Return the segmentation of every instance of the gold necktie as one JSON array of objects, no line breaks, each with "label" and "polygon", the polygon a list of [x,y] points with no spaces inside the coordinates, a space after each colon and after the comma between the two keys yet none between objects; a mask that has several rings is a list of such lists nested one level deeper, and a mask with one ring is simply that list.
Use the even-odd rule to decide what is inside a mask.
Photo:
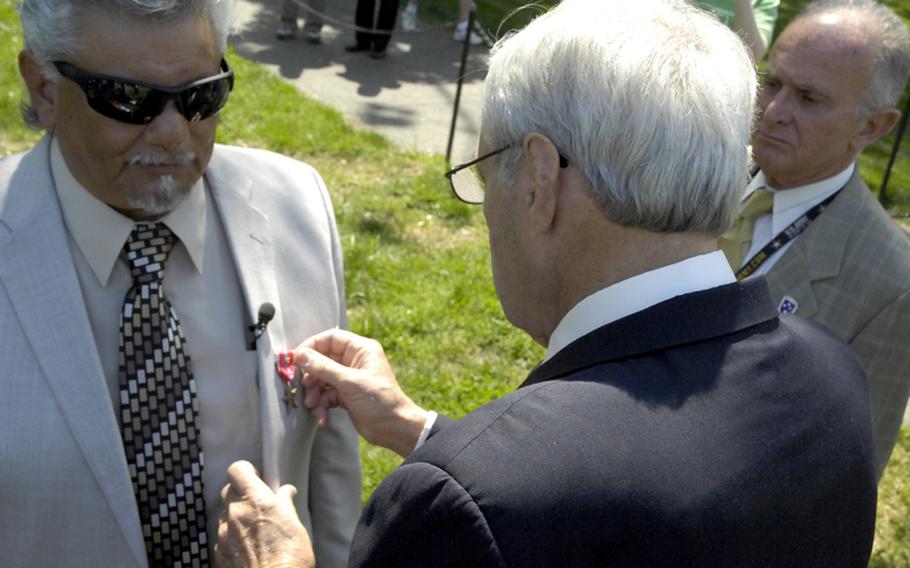
[{"label": "gold necktie", "polygon": [[767,189],[761,188],[754,191],[749,197],[737,217],[732,230],[719,237],[719,246],[726,256],[734,272],[739,270],[752,243],[755,223],[757,218],[772,211],[773,207],[773,193]]}]

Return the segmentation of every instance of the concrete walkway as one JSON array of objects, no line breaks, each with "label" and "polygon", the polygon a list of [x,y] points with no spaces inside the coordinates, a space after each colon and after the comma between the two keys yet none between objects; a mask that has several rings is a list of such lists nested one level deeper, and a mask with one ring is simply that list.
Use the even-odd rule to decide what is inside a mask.
[{"label": "concrete walkway", "polygon": [[[355,0],[335,0],[326,4],[329,17],[339,20],[339,24],[327,23],[322,30],[322,44],[314,45],[306,43],[300,30],[295,40],[278,41],[275,37],[282,0],[238,0],[236,4],[239,33],[232,41],[238,53],[268,68],[293,84],[305,94],[338,110],[354,124],[378,132],[400,146],[430,153],[445,154],[452,117],[462,46],[453,40],[451,27],[439,27],[408,33],[396,30],[389,46],[387,59],[373,60],[365,53],[346,53],[343,46],[353,43],[353,31],[342,27],[342,23],[353,23]],[[487,51],[486,46],[471,47],[463,90],[451,160],[456,163],[474,157],[479,131],[479,118]],[[303,25],[307,12],[301,8],[299,24]]]}]

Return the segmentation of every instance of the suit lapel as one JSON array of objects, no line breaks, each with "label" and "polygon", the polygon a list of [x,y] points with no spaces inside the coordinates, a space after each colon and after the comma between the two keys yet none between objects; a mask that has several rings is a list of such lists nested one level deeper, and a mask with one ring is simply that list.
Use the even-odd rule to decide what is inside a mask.
[{"label": "suit lapel", "polygon": [[766,275],[775,305],[779,304],[785,296],[790,296],[798,302],[797,316],[811,317],[817,312],[819,300],[812,285],[817,281],[838,276],[849,236],[857,216],[862,208],[863,192],[867,190],[860,177],[857,169],[847,184],[831,204],[796,240]]},{"label": "suit lapel", "polygon": [[533,370],[521,387],[559,378],[602,363],[730,334],[773,319],[778,315],[773,308],[764,278],[759,277],[703,291],[678,296],[595,330],[572,343]]},{"label": "suit lapel", "polygon": [[2,220],[9,232],[0,237],[0,282],[4,287],[56,402],[128,541],[139,565],[145,565],[145,549],[134,495],[124,456],[118,424],[112,410],[109,391],[103,373],[71,254],[68,239],[49,172],[49,136],[25,157],[11,180]]},{"label": "suit lapel", "polygon": [[293,347],[286,344],[273,255],[272,237],[267,216],[253,205],[254,186],[244,169],[236,167],[216,145],[206,175],[212,195],[221,218],[242,287],[250,322],[257,322],[259,306],[269,301],[275,308],[276,314],[257,343],[259,362],[258,382],[260,395],[260,408],[263,439],[260,474],[269,485],[278,486],[283,456],[289,455],[287,449],[276,446],[289,437],[284,434],[290,426],[287,422],[287,410],[282,399],[284,386],[278,378],[274,367],[275,353]]}]

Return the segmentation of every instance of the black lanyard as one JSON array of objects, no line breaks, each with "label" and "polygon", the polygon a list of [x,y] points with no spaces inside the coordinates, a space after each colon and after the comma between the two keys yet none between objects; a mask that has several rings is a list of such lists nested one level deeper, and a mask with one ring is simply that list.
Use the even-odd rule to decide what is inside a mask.
[{"label": "black lanyard", "polygon": [[819,216],[830,203],[842,192],[843,187],[823,201],[813,207],[778,234],[734,274],[739,281],[751,275],[775,253],[803,232],[815,218]]}]

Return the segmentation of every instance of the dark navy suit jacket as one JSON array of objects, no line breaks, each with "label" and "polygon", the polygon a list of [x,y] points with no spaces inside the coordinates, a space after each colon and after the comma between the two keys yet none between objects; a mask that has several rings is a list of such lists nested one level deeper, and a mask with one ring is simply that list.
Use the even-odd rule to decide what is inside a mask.
[{"label": "dark navy suit jacket", "polygon": [[352,547],[351,565],[388,567],[443,566],[487,567],[592,566],[866,567],[871,549],[875,517],[876,488],[866,379],[861,366],[846,346],[814,323],[795,317],[778,318],[763,278],[758,278],[672,299],[608,325],[577,340],[535,369],[520,388],[457,421],[440,419],[428,441],[376,488],[361,518]]}]

